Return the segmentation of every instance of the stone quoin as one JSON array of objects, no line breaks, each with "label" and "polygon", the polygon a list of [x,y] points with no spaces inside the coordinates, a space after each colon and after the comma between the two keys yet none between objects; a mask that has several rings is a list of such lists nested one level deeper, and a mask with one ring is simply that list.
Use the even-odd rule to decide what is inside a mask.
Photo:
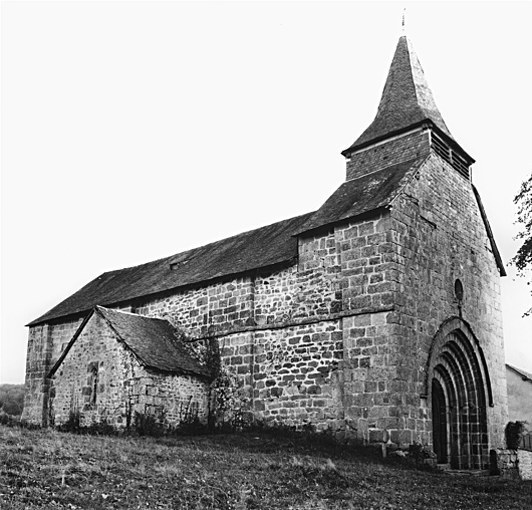
[{"label": "stone quoin", "polygon": [[481,469],[489,463],[489,450],[502,447],[507,408],[499,278],[506,274],[479,195],[471,181],[470,168],[474,161],[452,136],[436,105],[409,39],[400,36],[374,121],[343,154],[347,160],[346,181],[315,211],[140,266],[105,273],[29,324],[24,420],[45,425],[65,423],[74,411],[84,425],[104,420],[118,428],[125,427],[133,412],[148,414],[160,411],[167,426],[177,426],[192,412],[201,421],[208,420],[211,371],[205,352],[214,345],[222,365],[239,379],[249,420],[269,425],[310,426],[343,439],[377,442],[388,438],[402,448],[418,442],[433,449],[439,462],[463,469]]}]

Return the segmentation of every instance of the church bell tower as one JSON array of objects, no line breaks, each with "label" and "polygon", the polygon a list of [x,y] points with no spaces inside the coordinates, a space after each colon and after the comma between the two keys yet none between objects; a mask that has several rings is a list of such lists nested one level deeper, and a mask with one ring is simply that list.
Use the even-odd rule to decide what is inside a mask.
[{"label": "church bell tower", "polygon": [[[343,151],[347,163],[345,188],[360,200],[363,193],[379,203],[381,217],[374,230],[380,234],[378,246],[367,248],[377,237],[358,242],[359,251],[343,251],[344,298],[354,282],[348,303],[362,303],[362,297],[369,294],[372,306],[379,289],[386,289],[391,312],[379,319],[376,312],[367,320],[364,341],[354,337],[356,329],[344,321],[344,336],[354,347],[346,361],[345,385],[351,403],[346,406],[346,421],[368,438],[391,434],[393,441],[402,444],[423,443],[431,446],[439,463],[462,469],[485,468],[489,463],[489,449],[501,446],[507,411],[499,280],[506,273],[478,192],[472,183],[470,167],[475,161],[453,137],[437,107],[419,61],[408,38],[403,34],[399,39],[374,120],[352,145]],[[362,352],[370,356],[361,369],[359,360],[353,359]],[[347,201],[345,191],[336,195],[336,200]],[[374,255],[358,265],[364,254]],[[371,391],[382,387],[382,393]]]}]

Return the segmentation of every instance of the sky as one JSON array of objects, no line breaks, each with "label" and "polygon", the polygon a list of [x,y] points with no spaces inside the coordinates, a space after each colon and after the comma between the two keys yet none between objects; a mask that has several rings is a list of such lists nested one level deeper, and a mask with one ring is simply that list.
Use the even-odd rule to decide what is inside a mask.
[{"label": "sky", "polygon": [[[472,170],[504,262],[509,262],[517,250],[514,197],[532,169],[530,158],[532,2],[154,2],[43,2],[2,2],[1,95],[1,306],[0,383],[23,383],[28,329],[23,326],[105,271],[132,266],[317,209],[345,179],[345,161],[341,154],[373,120],[400,31],[402,9],[406,6],[407,33],[413,43],[442,115],[455,139],[477,160]],[[507,266],[508,276],[501,281],[506,361],[532,373],[532,318],[521,318],[531,302],[525,280],[516,278],[513,266]]]}]

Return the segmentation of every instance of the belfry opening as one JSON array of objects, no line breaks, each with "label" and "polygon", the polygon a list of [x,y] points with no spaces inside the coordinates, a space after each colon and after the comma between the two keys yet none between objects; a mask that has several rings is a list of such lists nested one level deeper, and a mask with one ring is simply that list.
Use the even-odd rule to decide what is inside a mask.
[{"label": "belfry opening", "polygon": [[435,338],[429,362],[430,400],[432,416],[433,448],[439,464],[447,464],[454,469],[484,469],[488,463],[488,443],[487,408],[491,403],[491,390],[483,353],[471,332],[460,319],[455,318],[441,328]]}]

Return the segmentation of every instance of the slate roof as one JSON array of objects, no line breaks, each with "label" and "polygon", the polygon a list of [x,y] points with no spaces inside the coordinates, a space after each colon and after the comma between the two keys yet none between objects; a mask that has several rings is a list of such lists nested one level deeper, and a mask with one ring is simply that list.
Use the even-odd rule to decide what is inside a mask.
[{"label": "slate roof", "polygon": [[[110,306],[137,298],[189,285],[201,283],[221,277],[243,273],[270,266],[291,263],[297,255],[297,240],[292,236],[313,213],[309,213],[250,231],[175,255],[137,266],[104,273],[95,279],[40,317],[30,322],[27,326],[32,326],[58,318],[85,313],[97,305]],[[172,270],[170,264],[175,264]]]},{"label": "slate roof", "polygon": [[154,318],[108,309],[97,305],[80,326],[59,359],[50,372],[49,377],[53,375],[84,328],[88,321],[95,313],[100,315],[123,343],[132,351],[143,366],[172,374],[190,374],[210,378],[209,370],[204,366],[186,350],[181,340],[177,337],[174,329],[169,322],[163,319]]},{"label": "slate roof", "polygon": [[186,373],[207,376],[211,375],[207,369],[185,349],[181,340],[176,337],[175,331],[171,324],[166,320],[117,311],[99,306],[95,308],[103,317],[120,338],[135,354],[142,363],[147,367],[175,373]]},{"label": "slate roof", "polygon": [[514,365],[506,364],[506,367],[512,370],[516,373],[521,377],[523,381],[528,381],[532,383],[532,374],[523,370],[513,366]]},{"label": "slate roof", "polygon": [[416,171],[428,156],[423,156],[407,162],[400,163],[355,179],[350,180],[342,184],[330,197],[302,226],[299,230],[299,234],[339,222],[374,210],[389,205],[408,178]]},{"label": "slate roof", "polygon": [[442,117],[437,107],[430,89],[424,76],[423,70],[417,56],[413,50],[411,43],[406,36],[401,36],[398,42],[381,98],[376,117],[370,125],[354,143],[347,149],[341,153],[346,155],[373,142],[424,122],[429,121],[451,140],[455,142]]}]

